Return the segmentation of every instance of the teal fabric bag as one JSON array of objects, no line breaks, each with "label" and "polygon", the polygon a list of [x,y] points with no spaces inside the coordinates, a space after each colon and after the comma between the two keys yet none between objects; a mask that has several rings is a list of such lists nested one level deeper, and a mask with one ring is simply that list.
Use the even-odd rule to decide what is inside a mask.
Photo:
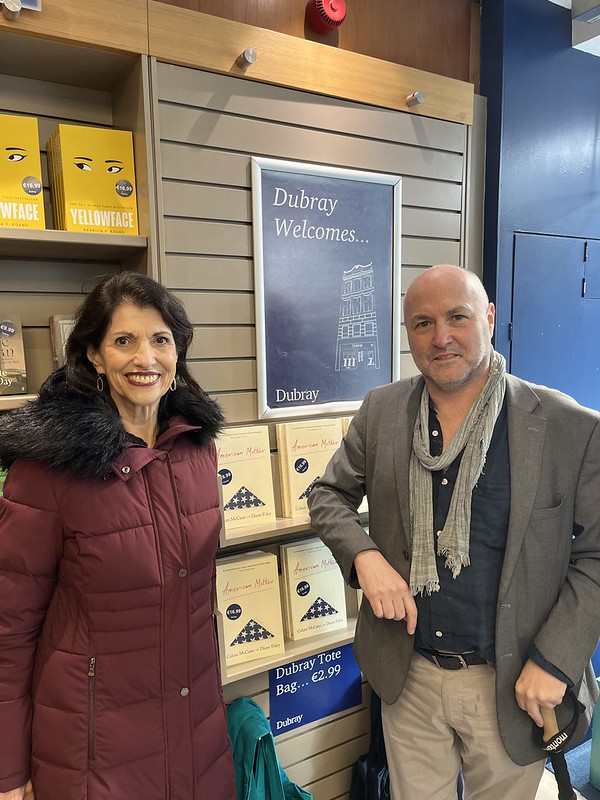
[{"label": "teal fabric bag", "polygon": [[249,698],[243,697],[230,704],[227,710],[229,740],[232,748],[234,762],[237,800],[312,800],[312,795],[291,782],[281,767],[277,759],[273,737],[268,721],[259,706]]}]

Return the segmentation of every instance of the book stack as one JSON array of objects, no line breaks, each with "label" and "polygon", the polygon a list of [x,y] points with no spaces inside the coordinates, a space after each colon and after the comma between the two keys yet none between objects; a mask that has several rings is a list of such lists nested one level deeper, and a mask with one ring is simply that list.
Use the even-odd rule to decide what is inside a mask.
[{"label": "book stack", "polygon": [[22,330],[20,317],[10,311],[0,308],[0,395],[8,395],[25,394],[27,390],[27,379]]},{"label": "book stack", "polygon": [[328,418],[320,420],[301,420],[285,423],[280,423],[276,425],[283,515],[290,518],[304,517],[308,515],[307,499],[317,479],[322,476],[331,457],[338,447],[342,437],[342,427],[340,418]]},{"label": "book stack", "polygon": [[220,643],[222,658],[227,666],[232,666],[241,662],[273,655],[284,652],[284,646],[277,558],[274,554],[260,551],[251,551],[246,553],[221,558],[216,561],[216,599],[217,611],[222,615],[223,627],[223,639]]},{"label": "book stack", "polygon": [[58,230],[138,235],[138,224],[136,190],[132,133],[128,131],[94,127],[59,124],[52,133],[47,145],[49,179],[55,226]]},{"label": "book stack", "polygon": [[280,545],[280,552],[282,573],[281,580],[286,634],[289,639],[296,640],[346,627],[347,621],[344,580],[338,565],[329,549],[318,539],[314,537],[293,543]]},{"label": "book stack", "polygon": [[0,156],[0,227],[31,229],[45,229],[45,222],[42,178],[37,119],[32,117],[1,114],[0,119],[0,138],[2,145]]},{"label": "book stack", "polygon": [[239,528],[275,521],[275,510],[268,428],[264,424],[244,427],[229,427],[223,430],[217,440],[218,469],[223,489],[223,509],[226,534]]},{"label": "book stack", "polygon": [[49,318],[50,326],[51,346],[54,364],[55,369],[65,364],[66,357],[65,348],[68,337],[75,324],[74,317],[67,315],[53,315]]}]

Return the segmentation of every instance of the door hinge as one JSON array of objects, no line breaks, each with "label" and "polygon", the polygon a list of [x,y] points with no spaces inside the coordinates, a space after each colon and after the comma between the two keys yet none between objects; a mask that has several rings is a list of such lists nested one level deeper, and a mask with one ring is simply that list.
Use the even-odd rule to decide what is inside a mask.
[{"label": "door hinge", "polygon": [[585,275],[582,279],[582,298],[585,298],[586,294],[586,280]]},{"label": "door hinge", "polygon": [[509,342],[512,342],[513,330],[513,324],[514,323],[510,322],[508,324],[508,338]]}]

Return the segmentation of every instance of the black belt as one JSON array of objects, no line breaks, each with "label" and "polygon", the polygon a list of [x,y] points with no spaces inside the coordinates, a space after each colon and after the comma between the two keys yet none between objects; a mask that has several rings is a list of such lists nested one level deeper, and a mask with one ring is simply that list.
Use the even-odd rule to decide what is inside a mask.
[{"label": "black belt", "polygon": [[488,663],[488,661],[474,652],[468,652],[460,654],[448,653],[441,652],[416,648],[417,652],[441,668],[449,670],[456,670],[465,668],[476,665],[482,665]]}]

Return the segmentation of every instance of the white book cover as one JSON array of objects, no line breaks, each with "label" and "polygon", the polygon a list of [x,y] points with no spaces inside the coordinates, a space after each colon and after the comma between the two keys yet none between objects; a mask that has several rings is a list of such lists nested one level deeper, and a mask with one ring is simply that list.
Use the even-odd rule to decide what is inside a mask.
[{"label": "white book cover", "polygon": [[219,474],[222,482],[223,507],[226,535],[230,531],[244,527],[276,521],[268,427],[264,425],[242,427],[228,427],[222,431],[216,442]]},{"label": "white book cover", "polygon": [[219,644],[224,651],[223,655],[227,666],[284,652],[284,643],[277,558],[274,554],[260,551],[253,551],[216,560],[216,604],[223,621],[223,639]]},{"label": "white book cover", "polygon": [[338,565],[329,549],[318,538],[310,538],[298,542],[281,545],[282,572],[285,591],[287,634],[290,639],[295,640],[347,627],[347,620],[344,580]]},{"label": "white book cover", "polygon": [[281,489],[285,517],[293,518],[308,516],[307,499],[317,479],[322,476],[331,457],[338,447],[342,438],[342,426],[340,418],[327,418],[319,420],[299,420],[287,423],[278,423],[277,428],[277,438],[280,467]]}]

